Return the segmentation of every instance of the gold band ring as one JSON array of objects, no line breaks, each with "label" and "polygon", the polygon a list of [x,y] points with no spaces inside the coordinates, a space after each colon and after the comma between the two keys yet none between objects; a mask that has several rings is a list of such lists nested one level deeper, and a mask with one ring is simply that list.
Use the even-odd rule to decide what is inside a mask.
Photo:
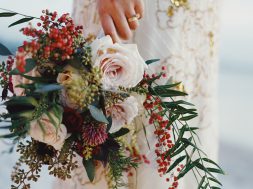
[{"label": "gold band ring", "polygon": [[141,18],[140,14],[137,14],[133,16],[129,18],[128,17],[128,21],[129,23],[137,21]]}]

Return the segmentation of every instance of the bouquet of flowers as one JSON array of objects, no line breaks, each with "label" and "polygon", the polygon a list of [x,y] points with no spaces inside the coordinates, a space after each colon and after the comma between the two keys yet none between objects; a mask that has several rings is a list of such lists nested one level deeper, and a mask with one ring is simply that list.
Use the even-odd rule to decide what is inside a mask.
[{"label": "bouquet of flowers", "polygon": [[[24,41],[14,57],[6,47],[0,44],[0,55],[8,55],[9,59],[1,64],[0,68],[3,104],[7,112],[0,115],[1,129],[9,129],[9,133],[0,137],[12,140],[20,154],[20,158],[15,167],[12,175],[13,184],[10,188],[15,189],[21,188],[26,189],[31,187],[28,181],[37,181],[42,166],[47,166],[50,174],[63,179],[71,178],[71,171],[78,167],[75,157],[80,156],[91,183],[95,177],[96,168],[100,163],[107,171],[109,188],[117,188],[123,185],[122,179],[124,171],[131,177],[131,171],[143,163],[149,164],[150,160],[140,152],[136,138],[138,132],[146,133],[146,129],[153,129],[157,142],[155,146],[155,152],[157,156],[157,170],[168,182],[169,189],[178,188],[178,180],[192,170],[196,176],[200,188],[220,188],[214,184],[222,185],[212,173],[223,173],[220,167],[206,156],[197,146],[197,136],[195,132],[198,128],[188,126],[187,121],[197,116],[196,109],[192,108],[192,104],[182,100],[174,100],[173,97],[188,95],[183,91],[177,90],[180,83],[168,83],[164,85],[157,84],[160,78],[165,77],[164,68],[159,73],[150,75],[148,70],[151,63],[158,61],[157,59],[145,61],[140,55],[136,45],[113,43],[111,38],[107,36],[97,39],[86,39],[82,37],[82,27],[74,25],[73,21],[67,13],[59,17],[56,12],[45,10],[39,20],[36,27],[29,26],[22,29],[23,34],[29,37],[29,41]],[[11,26],[30,21],[37,18],[26,16],[10,25]],[[2,12],[0,17],[10,17],[19,14],[15,12]],[[141,129],[135,126],[136,120],[141,120]],[[197,154],[198,158],[194,160],[192,154]],[[144,124],[143,120],[148,120],[148,124]]]}]

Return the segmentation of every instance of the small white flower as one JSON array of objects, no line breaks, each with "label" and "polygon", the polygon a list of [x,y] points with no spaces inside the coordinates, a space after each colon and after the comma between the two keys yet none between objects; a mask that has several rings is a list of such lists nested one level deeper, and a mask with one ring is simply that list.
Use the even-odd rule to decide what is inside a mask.
[{"label": "small white flower", "polygon": [[102,71],[103,76],[102,79],[103,87],[106,89],[116,88],[120,86],[128,88],[134,87],[143,79],[143,75],[145,70],[147,66],[145,62],[138,52],[137,45],[133,44],[121,44],[115,43],[114,45],[110,36],[106,36],[102,38],[95,40],[91,45],[92,51],[92,55],[94,66],[98,66]]}]

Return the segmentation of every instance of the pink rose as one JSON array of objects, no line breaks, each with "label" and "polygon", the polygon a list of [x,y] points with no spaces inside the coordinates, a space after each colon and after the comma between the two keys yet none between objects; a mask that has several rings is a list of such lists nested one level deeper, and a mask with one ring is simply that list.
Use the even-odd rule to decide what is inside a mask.
[{"label": "pink rose", "polygon": [[102,81],[104,89],[116,88],[120,86],[128,88],[135,87],[143,78],[144,71],[147,67],[146,63],[140,55],[137,48],[136,44],[120,44],[116,43],[114,44],[110,36],[106,36],[96,40],[91,44],[93,61],[95,66],[99,67],[102,71]]},{"label": "pink rose", "polygon": [[45,143],[52,146],[57,150],[61,149],[67,137],[67,130],[65,126],[66,125],[61,124],[61,120],[60,120],[51,112],[49,112],[50,117],[46,114],[43,114],[39,119],[35,120],[30,123],[29,135],[35,140]]}]

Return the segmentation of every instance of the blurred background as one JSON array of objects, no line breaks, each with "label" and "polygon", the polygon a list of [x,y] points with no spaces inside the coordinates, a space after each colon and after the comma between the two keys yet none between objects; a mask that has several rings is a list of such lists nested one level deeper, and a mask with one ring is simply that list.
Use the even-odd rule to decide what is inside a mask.
[{"label": "blurred background", "polygon": [[[220,63],[219,88],[220,142],[220,163],[228,175],[221,178],[224,184],[224,189],[253,189],[253,175],[251,172],[253,169],[253,126],[252,122],[253,114],[253,99],[252,101],[253,88],[253,1],[249,0],[239,1],[241,0],[222,0],[221,19],[221,28]],[[50,10],[56,10],[60,13],[67,12],[71,12],[72,1],[66,0],[38,0],[34,1],[30,0],[25,0],[21,2],[20,0],[0,0],[0,7],[14,10],[21,13],[36,16],[40,15],[42,9],[50,8]],[[1,18],[0,21],[0,42],[4,44],[14,51],[16,47],[22,43],[23,37],[18,31],[19,26],[8,29],[8,24],[15,20]],[[14,155],[4,154],[0,154],[0,189],[5,189],[10,183],[9,177],[15,157]],[[46,189],[53,182],[47,176],[41,179],[43,186],[36,184],[35,189]],[[7,149],[5,144],[0,142],[0,151]]]}]

